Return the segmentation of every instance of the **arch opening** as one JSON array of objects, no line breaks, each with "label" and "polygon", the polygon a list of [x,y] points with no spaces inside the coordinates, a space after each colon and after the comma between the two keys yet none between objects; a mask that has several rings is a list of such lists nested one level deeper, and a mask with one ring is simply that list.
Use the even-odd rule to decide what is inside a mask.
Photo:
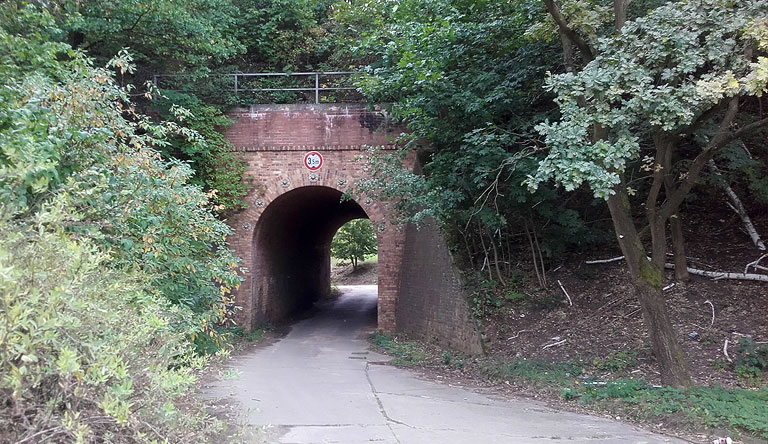
[{"label": "arch opening", "polygon": [[335,234],[331,243],[331,278],[332,285],[360,285],[369,286],[378,284],[377,274],[378,264],[378,239],[373,223],[368,219],[355,219],[344,224]]},{"label": "arch opening", "polygon": [[364,209],[354,200],[341,200],[342,192],[333,188],[322,186],[304,186],[289,191],[274,199],[265,209],[259,219],[254,230],[253,267],[252,327],[267,323],[276,324],[288,319],[293,315],[309,308],[318,301],[331,295],[331,267],[330,244],[337,230],[351,220],[369,218]]}]

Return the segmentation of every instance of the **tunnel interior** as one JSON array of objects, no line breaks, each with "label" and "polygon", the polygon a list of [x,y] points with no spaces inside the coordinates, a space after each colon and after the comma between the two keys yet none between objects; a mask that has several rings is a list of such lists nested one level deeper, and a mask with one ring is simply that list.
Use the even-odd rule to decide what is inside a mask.
[{"label": "tunnel interior", "polygon": [[330,245],[336,231],[348,221],[369,217],[361,206],[353,200],[342,200],[342,192],[329,187],[317,186],[304,186],[282,194],[266,207],[257,224],[254,235],[254,263],[253,328],[265,323],[278,324],[311,307],[315,302],[330,295]]}]

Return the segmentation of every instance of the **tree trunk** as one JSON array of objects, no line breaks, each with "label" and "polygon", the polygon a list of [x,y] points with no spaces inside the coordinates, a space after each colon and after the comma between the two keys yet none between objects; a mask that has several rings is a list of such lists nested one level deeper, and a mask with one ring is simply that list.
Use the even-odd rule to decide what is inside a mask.
[{"label": "tree trunk", "polygon": [[644,273],[653,274],[653,284],[648,283],[643,278],[635,279],[635,294],[641,306],[644,320],[650,336],[653,352],[659,365],[662,384],[680,388],[692,387],[692,381],[686,363],[684,354],[676,338],[676,334],[669,318],[661,288],[655,284],[660,281],[661,271],[649,263],[646,259],[642,259],[645,263],[647,270],[643,270]]},{"label": "tree trunk", "polygon": [[631,216],[628,198],[623,188],[619,186],[608,200],[608,205],[612,218],[617,238],[630,272],[636,297],[641,306],[644,320],[655,356],[659,365],[662,384],[676,387],[690,387],[692,383],[681,347],[678,342],[667,311],[662,291],[662,269],[648,260],[646,251],[642,244]]},{"label": "tree trunk", "polygon": [[623,27],[626,22],[627,18],[627,12],[630,1],[628,0],[614,0],[614,26],[617,31]]},{"label": "tree trunk", "polygon": [[559,30],[559,34],[563,50],[563,59],[566,71],[567,72],[573,72],[575,69],[573,45],[571,41],[565,33],[561,30]]},{"label": "tree trunk", "polygon": [[674,256],[675,274],[676,280],[683,282],[688,281],[690,277],[687,267],[687,263],[685,247],[685,242],[682,230],[682,222],[679,213],[670,217],[670,221],[671,237]]}]

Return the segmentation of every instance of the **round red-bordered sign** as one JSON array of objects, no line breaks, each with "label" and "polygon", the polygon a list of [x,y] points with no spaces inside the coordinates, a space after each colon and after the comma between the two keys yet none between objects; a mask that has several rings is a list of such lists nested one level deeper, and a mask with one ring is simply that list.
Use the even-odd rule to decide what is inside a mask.
[{"label": "round red-bordered sign", "polygon": [[323,157],[319,152],[313,151],[306,154],[304,158],[304,165],[310,170],[314,171],[320,169],[323,163]]}]

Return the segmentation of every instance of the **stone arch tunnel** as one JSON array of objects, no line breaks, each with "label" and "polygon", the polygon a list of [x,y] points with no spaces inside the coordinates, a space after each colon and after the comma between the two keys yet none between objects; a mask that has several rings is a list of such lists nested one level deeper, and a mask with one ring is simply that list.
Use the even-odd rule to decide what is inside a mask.
[{"label": "stone arch tunnel", "polygon": [[[328,294],[330,290],[330,243],[336,231],[348,221],[359,218],[369,218],[376,229],[378,248],[378,328],[386,332],[404,332],[416,337],[436,340],[448,346],[470,353],[481,351],[480,340],[463,294],[460,275],[454,267],[443,237],[433,223],[419,230],[412,226],[394,226],[388,204],[363,196],[351,201],[341,199],[355,181],[370,177],[365,162],[369,147],[378,147],[384,154],[394,149],[393,141],[402,129],[390,125],[384,113],[361,106],[316,105],[266,105],[232,110],[228,115],[235,122],[225,133],[247,164],[247,174],[255,186],[246,198],[248,208],[230,217],[228,223],[234,232],[227,240],[244,263],[244,281],[235,294],[240,309],[235,322],[249,331],[265,323],[277,324]],[[405,167],[415,167],[416,157],[413,153],[405,161]],[[306,162],[311,154],[316,163]]]},{"label": "stone arch tunnel", "polygon": [[342,200],[342,192],[326,186],[303,186],[278,196],[264,211],[254,229],[253,274],[256,296],[254,303],[261,305],[253,309],[270,322],[278,322],[296,312],[307,308],[320,299],[330,295],[330,245],[334,235],[339,228],[351,220],[370,217],[355,200]]}]

